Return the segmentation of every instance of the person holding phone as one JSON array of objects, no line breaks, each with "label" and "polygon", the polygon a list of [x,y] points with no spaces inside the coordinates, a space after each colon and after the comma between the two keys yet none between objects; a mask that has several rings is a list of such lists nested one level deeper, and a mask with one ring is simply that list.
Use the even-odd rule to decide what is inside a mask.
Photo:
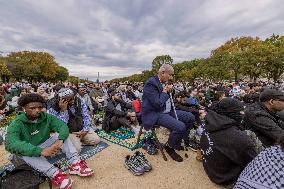
[{"label": "person holding phone", "polygon": [[70,134],[70,138],[76,148],[79,153],[82,149],[82,145],[94,145],[100,142],[100,138],[99,137],[90,126],[91,122],[88,109],[84,101],[77,97],[74,91],[68,88],[63,88],[58,91],[58,94],[53,98],[55,98],[52,102],[49,109],[48,108],[48,113],[52,114],[63,121],[68,125]]},{"label": "person holding phone", "polygon": [[[33,93],[21,96],[18,101],[19,106],[23,109],[23,112],[19,112],[15,120],[8,126],[5,144],[5,149],[15,156],[16,156],[35,169],[52,179],[52,182],[58,185],[60,189],[67,189],[71,187],[73,182],[66,173],[48,162],[47,157],[57,156],[61,150],[65,154],[70,165],[69,170],[69,174],[78,175],[82,177],[90,176],[93,174],[93,170],[88,167],[85,161],[81,160],[79,155],[70,139],[67,125],[62,121],[54,116],[43,111],[45,100],[43,97],[38,94]],[[51,131],[56,133],[51,135]]]}]

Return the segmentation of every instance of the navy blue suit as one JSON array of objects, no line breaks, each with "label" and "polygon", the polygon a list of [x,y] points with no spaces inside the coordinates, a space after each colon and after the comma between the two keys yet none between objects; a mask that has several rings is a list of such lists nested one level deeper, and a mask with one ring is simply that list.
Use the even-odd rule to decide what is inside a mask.
[{"label": "navy blue suit", "polygon": [[170,97],[167,93],[161,92],[163,91],[163,87],[157,76],[153,76],[145,83],[143,92],[142,101],[142,121],[146,130],[150,129],[156,124],[168,128],[170,131],[170,135],[168,140],[168,144],[173,148],[178,149],[180,146],[182,139],[187,140],[190,130],[193,126],[194,121],[194,117],[191,113],[179,110],[176,110],[178,118],[179,120],[175,119],[173,108],[171,112],[167,113],[163,113],[166,108],[166,102]]}]

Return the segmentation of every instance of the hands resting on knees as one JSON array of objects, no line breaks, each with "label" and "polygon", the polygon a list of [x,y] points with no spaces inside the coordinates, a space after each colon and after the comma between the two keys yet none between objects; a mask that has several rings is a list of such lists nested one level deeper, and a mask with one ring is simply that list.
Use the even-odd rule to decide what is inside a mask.
[{"label": "hands resting on knees", "polygon": [[63,141],[62,140],[58,140],[51,146],[43,149],[40,155],[46,157],[54,156],[59,152],[62,145],[63,145]]}]

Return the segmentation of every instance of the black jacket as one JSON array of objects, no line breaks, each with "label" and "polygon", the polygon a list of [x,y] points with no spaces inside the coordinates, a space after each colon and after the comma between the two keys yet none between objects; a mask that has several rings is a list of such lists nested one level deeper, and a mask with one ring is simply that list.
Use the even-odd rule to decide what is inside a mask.
[{"label": "black jacket", "polygon": [[284,137],[284,123],[282,118],[278,115],[277,114],[270,111],[262,104],[262,103],[258,102],[252,104],[246,108],[245,114],[244,121],[243,123],[245,128],[254,132],[266,148],[267,147],[274,145],[283,135]]},{"label": "black jacket", "polygon": [[194,114],[199,114],[199,111],[196,107],[190,106],[185,105],[179,102],[175,99],[173,100],[174,102],[175,108],[178,110],[180,110],[193,113]]},{"label": "black jacket", "polygon": [[238,177],[241,172],[245,167],[257,154],[254,148],[254,144],[248,136],[235,125],[237,125],[235,121],[225,116],[215,113],[217,112],[209,111],[205,118],[206,123],[205,130],[202,135],[200,142],[200,146],[203,153],[203,165],[206,172],[210,179],[215,183],[225,185],[230,184],[236,181]]},{"label": "black jacket", "polygon": [[135,94],[131,91],[126,91],[126,97],[130,99],[131,101],[136,100],[136,98]]},{"label": "black jacket", "polygon": [[[108,132],[112,130],[111,128],[110,121],[113,116],[119,117],[123,117],[127,116],[128,110],[133,109],[132,104],[126,102],[122,100],[120,102],[112,101],[114,100],[109,100],[106,107],[105,108],[105,114],[104,119],[102,125],[102,129]],[[116,107],[119,103],[121,107],[121,111],[116,109]]]}]

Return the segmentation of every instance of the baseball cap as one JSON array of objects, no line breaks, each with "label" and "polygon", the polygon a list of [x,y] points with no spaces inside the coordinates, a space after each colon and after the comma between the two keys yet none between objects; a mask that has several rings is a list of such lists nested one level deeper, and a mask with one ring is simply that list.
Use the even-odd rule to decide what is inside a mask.
[{"label": "baseball cap", "polygon": [[267,89],[263,91],[260,95],[259,100],[260,102],[264,102],[268,101],[272,99],[275,100],[279,100],[284,101],[284,93],[278,90],[272,89]]}]

